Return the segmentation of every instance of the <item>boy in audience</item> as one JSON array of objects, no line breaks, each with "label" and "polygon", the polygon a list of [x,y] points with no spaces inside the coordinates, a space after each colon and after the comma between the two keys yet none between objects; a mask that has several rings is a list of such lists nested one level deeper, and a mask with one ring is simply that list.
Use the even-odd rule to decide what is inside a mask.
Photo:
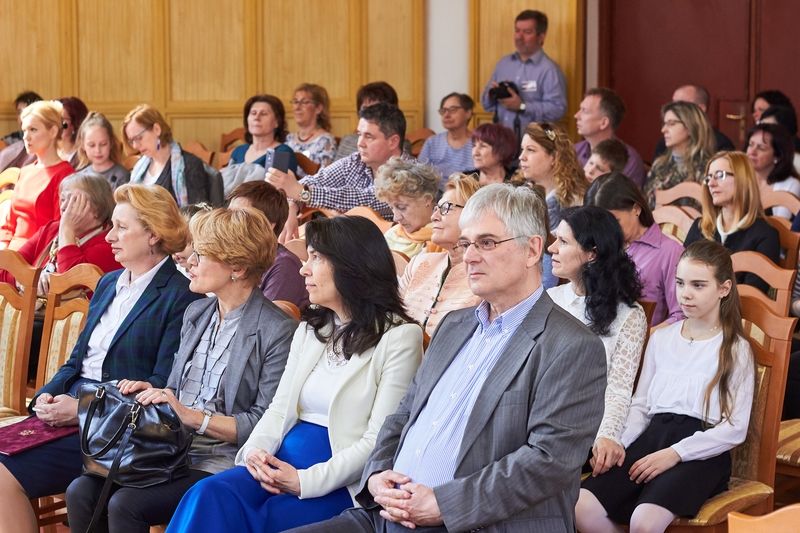
[{"label": "boy in audience", "polygon": [[584,172],[587,179],[590,183],[600,176],[615,171],[622,173],[628,161],[628,152],[624,143],[614,137],[600,142],[592,149],[590,157],[584,167]]}]

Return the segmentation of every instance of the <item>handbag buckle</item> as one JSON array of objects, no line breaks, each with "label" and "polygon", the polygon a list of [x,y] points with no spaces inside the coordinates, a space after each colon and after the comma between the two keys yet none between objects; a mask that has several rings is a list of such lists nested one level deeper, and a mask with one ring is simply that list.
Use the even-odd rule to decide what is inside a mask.
[{"label": "handbag buckle", "polygon": [[134,403],[131,407],[130,415],[131,419],[127,427],[131,429],[136,429],[136,423],[142,407],[139,403]]},{"label": "handbag buckle", "polygon": [[98,387],[96,391],[95,398],[100,399],[101,399],[104,397],[105,393],[106,392],[104,387]]}]

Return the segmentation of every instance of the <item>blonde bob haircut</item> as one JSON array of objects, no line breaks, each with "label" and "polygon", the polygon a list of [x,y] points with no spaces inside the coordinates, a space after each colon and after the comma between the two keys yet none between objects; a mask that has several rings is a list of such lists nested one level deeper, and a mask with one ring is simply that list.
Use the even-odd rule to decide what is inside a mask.
[{"label": "blonde bob haircut", "polygon": [[446,184],[445,185],[445,191],[452,190],[458,195],[458,202],[463,205],[472,196],[480,189],[479,176],[476,174],[466,174],[457,172],[450,175]]},{"label": "blonde bob haircut", "polygon": [[376,197],[380,200],[387,202],[394,200],[399,196],[403,196],[418,199],[427,198],[432,202],[437,196],[440,179],[439,174],[430,166],[422,163],[409,161],[395,156],[379,167],[376,175],[374,184]]},{"label": "blonde bob haircut", "polygon": [[188,227],[178,208],[176,201],[166,189],[158,185],[124,184],[116,189],[114,193],[114,199],[117,204],[127,203],[137,212],[138,218],[147,231],[151,232],[158,240],[157,247],[160,252],[169,255],[184,250],[189,239]]},{"label": "blonde bob haircut", "polygon": [[555,124],[544,122],[539,123],[531,122],[527,127],[525,132],[533,141],[544,149],[546,153],[554,158],[552,171],[554,178],[556,199],[561,207],[567,207],[581,205],[589,184],[585,176],[583,169],[578,160],[571,141],[563,128]]},{"label": "blonde bob haircut", "polygon": [[[744,229],[749,228],[757,219],[765,216],[760,200],[760,193],[757,179],[749,159],[745,153],[737,151],[721,151],[712,156],[706,166],[704,175],[708,175],[711,163],[719,159],[725,159],[729,164],[732,170],[735,189],[734,198],[734,211],[736,219],[741,221],[739,228]],[[716,228],[716,222],[722,208],[714,205],[707,183],[704,187],[701,200],[702,206],[702,214],[700,224],[700,230],[704,237],[713,240]]]},{"label": "blonde bob haircut", "polygon": [[262,275],[274,262],[277,250],[277,241],[270,223],[264,214],[254,208],[247,207],[232,209],[219,208],[209,211],[199,212],[192,217],[189,225],[194,248],[201,256],[205,256],[234,268],[241,268],[247,270],[244,278],[256,285],[260,280]]},{"label": "blonde bob haircut", "polygon": [[24,120],[29,116],[37,119],[42,122],[45,128],[49,130],[55,127],[57,130],[56,140],[60,139],[63,131],[64,121],[62,115],[63,111],[63,107],[62,103],[56,100],[39,100],[25,107],[20,114],[20,121]]},{"label": "blonde bob haircut", "polygon": [[150,130],[157,124],[159,125],[161,132],[159,137],[162,144],[168,144],[172,142],[173,138],[171,128],[158,110],[154,107],[148,104],[140,104],[128,113],[124,119],[122,125],[122,135],[126,146],[133,150],[126,131],[127,126],[134,121],[140,125],[146,130]]}]

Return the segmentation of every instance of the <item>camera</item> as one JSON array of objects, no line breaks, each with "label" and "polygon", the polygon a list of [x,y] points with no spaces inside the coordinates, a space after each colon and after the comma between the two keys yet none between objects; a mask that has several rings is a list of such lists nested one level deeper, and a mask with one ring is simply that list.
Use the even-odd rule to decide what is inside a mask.
[{"label": "camera", "polygon": [[497,86],[490,89],[488,93],[491,100],[494,101],[511,97],[511,93],[508,89],[512,89],[519,95],[519,90],[517,86],[514,82],[508,81],[500,81]]}]

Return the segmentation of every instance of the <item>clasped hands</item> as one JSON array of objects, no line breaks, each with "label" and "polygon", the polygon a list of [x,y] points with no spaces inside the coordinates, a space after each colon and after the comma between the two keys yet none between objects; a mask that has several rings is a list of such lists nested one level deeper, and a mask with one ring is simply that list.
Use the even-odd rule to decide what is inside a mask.
[{"label": "clasped hands", "polygon": [[434,526],[443,524],[441,513],[433,489],[418,483],[413,483],[409,477],[392,470],[387,470],[373,475],[369,478],[367,486],[374,499],[382,508],[380,515],[386,520],[400,524],[412,530],[418,526]]},{"label": "clasped hands", "polygon": [[245,466],[254,479],[260,483],[261,487],[272,494],[288,493],[296,496],[300,496],[300,482],[297,470],[290,464],[261,449],[255,449],[248,452],[245,462]]}]

